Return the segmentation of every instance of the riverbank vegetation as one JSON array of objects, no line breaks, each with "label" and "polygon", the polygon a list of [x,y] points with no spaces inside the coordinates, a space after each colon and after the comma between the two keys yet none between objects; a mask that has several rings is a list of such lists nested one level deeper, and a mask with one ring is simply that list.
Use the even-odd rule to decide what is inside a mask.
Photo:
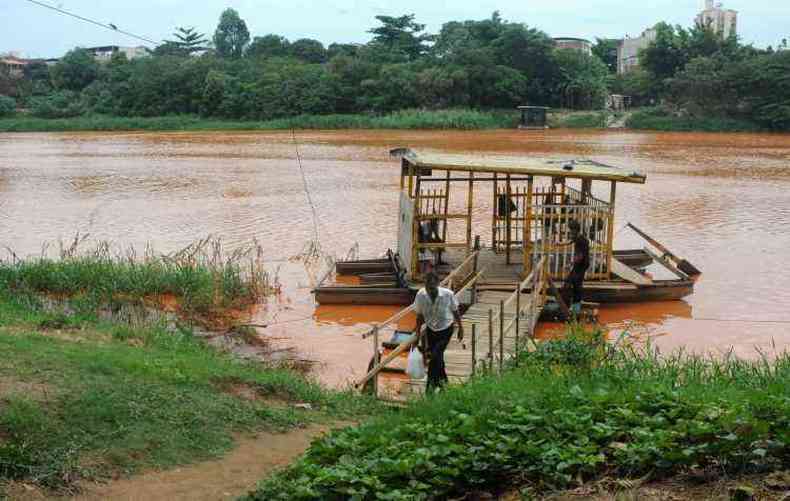
[{"label": "riverbank vegetation", "polygon": [[[46,311],[34,296],[19,294],[0,287],[0,408],[0,482],[21,481],[53,489],[69,489],[79,480],[129,473],[148,466],[165,467],[215,457],[232,448],[234,433],[256,430],[283,430],[308,423],[365,414],[374,406],[368,400],[325,390],[292,371],[242,362],[205,345],[184,328],[174,332],[159,325],[133,327],[123,323],[97,320],[97,316],[83,313],[69,316]],[[310,404],[311,410],[296,408],[294,403]]]},{"label": "riverbank vegetation", "polygon": [[0,132],[106,131],[150,130],[155,131],[267,130],[313,129],[320,130],[345,129],[446,129],[469,130],[511,128],[516,127],[518,119],[514,113],[502,111],[480,111],[465,109],[444,110],[403,110],[381,115],[359,114],[304,115],[260,121],[206,118],[198,115],[172,115],[157,117],[123,117],[107,115],[87,115],[68,118],[48,119],[18,115],[12,118],[0,119]]},{"label": "riverbank vegetation", "polygon": [[636,484],[685,472],[708,472],[713,475],[779,470],[790,467],[790,354],[779,355],[776,360],[743,361],[734,358],[710,359],[682,354],[661,356],[655,351],[603,344],[600,333],[576,333],[565,339],[545,342],[536,351],[521,353],[518,365],[502,375],[478,377],[465,386],[453,387],[433,398],[415,403],[399,413],[382,416],[360,426],[338,431],[314,443],[304,457],[287,469],[265,481],[247,499],[331,500],[352,499],[422,499],[449,498],[475,492],[500,493],[521,491],[526,498],[608,477]]},{"label": "riverbank vegetation", "polygon": [[[40,61],[27,65],[23,77],[0,73],[0,94],[13,97],[23,114],[0,124],[4,131],[50,130],[209,129],[213,125],[220,129],[319,128],[483,128],[511,125],[511,120],[483,118],[487,111],[528,104],[580,110],[602,109],[608,93],[630,95],[636,105],[661,104],[667,117],[683,115],[689,120],[634,121],[638,124],[685,130],[699,125],[708,130],[730,130],[732,126],[712,127],[710,123],[750,122],[761,129],[790,130],[790,110],[783,97],[790,94],[786,75],[790,68],[790,50],[758,49],[733,38],[724,39],[705,26],[684,27],[656,24],[656,39],[640,55],[640,67],[623,75],[617,75],[617,40],[598,39],[591,54],[555,47],[552,38],[538,28],[502,19],[496,11],[489,19],[446,22],[437,34],[429,34],[413,15],[377,17],[368,43],[325,45],[314,39],[289,40],[276,34],[253,36],[239,14],[230,8],[223,13],[211,42],[193,29],[178,28],[174,40],[163,43],[148,56],[128,60],[119,52],[107,63],[98,63],[86,50],[74,49],[50,67]],[[445,113],[463,115],[468,119],[453,119],[428,112],[447,109],[470,110]],[[15,105],[8,97],[0,100],[0,116],[10,114]],[[44,120],[48,122],[27,119],[28,115]]]},{"label": "riverbank vegetation", "polygon": [[139,302],[148,301],[155,303],[173,298],[178,311],[192,318],[212,322],[220,319],[230,311],[248,308],[277,290],[277,280],[264,267],[263,250],[255,241],[226,255],[219,240],[208,238],[192,244],[177,252],[165,255],[159,254],[149,247],[140,255],[132,248],[114,250],[108,242],[100,242],[89,248],[85,238],[78,235],[70,243],[61,243],[55,257],[49,255],[46,248],[39,257],[21,259],[12,253],[5,259],[0,260],[0,289],[22,294],[32,293],[55,298],[78,299],[90,308],[120,302]]}]

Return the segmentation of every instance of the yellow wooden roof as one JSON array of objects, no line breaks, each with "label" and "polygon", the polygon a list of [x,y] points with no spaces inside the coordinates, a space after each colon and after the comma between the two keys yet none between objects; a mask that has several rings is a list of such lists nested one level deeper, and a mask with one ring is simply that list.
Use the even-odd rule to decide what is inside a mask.
[{"label": "yellow wooden roof", "polygon": [[499,156],[486,156],[439,153],[421,153],[409,150],[402,156],[410,163],[421,168],[433,168],[442,170],[514,174],[538,176],[554,176],[558,177],[616,181],[621,182],[644,184],[647,176],[639,172],[626,170],[589,160],[560,160],[542,159],[533,157]]}]

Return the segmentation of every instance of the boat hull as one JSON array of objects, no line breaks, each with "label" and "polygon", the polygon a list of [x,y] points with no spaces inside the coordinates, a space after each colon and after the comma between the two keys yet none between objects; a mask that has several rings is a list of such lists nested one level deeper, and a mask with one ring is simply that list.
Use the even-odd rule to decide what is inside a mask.
[{"label": "boat hull", "polygon": [[414,295],[414,291],[408,288],[388,287],[342,287],[331,286],[327,287],[320,287],[314,290],[316,302],[323,305],[334,304],[377,305],[410,305],[413,301]]}]

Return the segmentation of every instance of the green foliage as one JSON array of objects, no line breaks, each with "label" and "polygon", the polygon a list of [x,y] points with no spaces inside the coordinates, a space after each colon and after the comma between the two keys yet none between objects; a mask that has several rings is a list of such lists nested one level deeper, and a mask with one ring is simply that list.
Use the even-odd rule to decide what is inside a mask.
[{"label": "green foliage", "polygon": [[499,128],[511,128],[517,125],[517,116],[509,110],[497,111],[481,111],[466,109],[447,109],[434,111],[416,110],[403,110],[383,115],[361,114],[338,114],[318,115],[310,114],[264,121],[234,121],[202,118],[194,115],[175,115],[149,118],[94,115],[55,120],[20,117],[0,119],[0,132],[61,131],[80,130],[84,131],[171,130],[270,130],[309,129],[463,129],[467,130]]},{"label": "green foliage", "polygon": [[295,41],[289,45],[289,51],[292,56],[307,63],[324,63],[327,59],[327,52],[322,43],[316,40],[303,38]]},{"label": "green foliage", "polygon": [[548,120],[550,126],[554,128],[601,128],[605,126],[606,120],[606,113],[598,112],[573,112],[571,113],[553,113],[549,115]]},{"label": "green foliage", "polygon": [[501,376],[482,376],[462,387],[454,387],[434,398],[416,402],[400,413],[379,418],[361,426],[334,432],[314,443],[301,460],[265,481],[246,500],[435,499],[456,498],[474,490],[501,493],[508,485],[528,483],[534,492],[566,487],[607,474],[620,476],[667,475],[689,469],[712,467],[727,472],[790,466],[790,387],[785,383],[790,374],[790,355],[781,355],[774,363],[706,359],[682,355],[660,357],[653,352],[606,346],[600,336],[576,335],[565,341],[547,341],[535,352],[521,354],[519,366]]},{"label": "green foliage", "polygon": [[85,110],[80,100],[79,94],[71,91],[64,90],[44,96],[35,97],[30,99],[30,109],[32,114],[37,117],[50,119],[75,117],[83,114]]},{"label": "green foliage", "polygon": [[289,55],[290,42],[284,37],[273,34],[269,34],[262,37],[255,37],[251,43],[247,48],[246,53],[246,57],[259,58],[264,59],[278,57],[285,57]]},{"label": "green foliage", "polygon": [[607,85],[609,73],[604,63],[598,58],[576,50],[566,49],[560,49],[555,52],[554,60],[557,67],[557,75],[555,87],[561,98],[561,107],[576,109],[601,109],[608,93]]},{"label": "green foliage", "polygon": [[179,299],[184,310],[206,314],[216,308],[238,307],[253,303],[272,291],[275,286],[261,267],[258,248],[250,247],[228,259],[222,258],[217,242],[202,241],[170,256],[158,256],[150,254],[139,260],[130,255],[112,255],[107,244],[99,244],[94,251],[82,253],[70,252],[62,254],[59,259],[41,258],[8,262],[0,260],[0,291],[28,291],[74,297],[85,296],[107,302],[121,297],[136,300],[166,294],[172,295]]},{"label": "green foliage", "polygon": [[427,43],[434,38],[430,35],[422,34],[426,25],[415,22],[415,15],[411,14],[398,17],[379,15],[374,17],[382,24],[368,31],[374,35],[371,45],[378,49],[394,54],[403,54],[406,60],[415,60],[427,51]]},{"label": "green foliage", "polygon": [[250,35],[246,24],[240,17],[237,11],[231,8],[227,8],[222,13],[213,38],[214,45],[219,56],[225,58],[236,59],[242,57],[245,49],[250,39]]},{"label": "green foliage", "polygon": [[99,64],[88,51],[78,48],[69,52],[54,65],[51,70],[51,77],[53,84],[56,89],[79,92],[86,87],[98,77],[99,73]]},{"label": "green foliage", "polygon": [[[59,319],[0,291],[0,378],[20,384],[19,392],[4,387],[0,416],[0,482],[15,479],[55,488],[67,487],[77,479],[94,479],[115,473],[129,473],[143,467],[164,467],[216,457],[231,448],[235,433],[257,429],[281,430],[332,417],[365,414],[376,407],[368,399],[328,391],[292,372],[236,360],[201,343],[187,331],[168,332],[159,326],[138,327],[87,319],[71,332],[80,342],[48,337],[43,327]],[[311,403],[314,411],[300,411],[288,406],[272,406],[265,400],[270,397],[278,400]],[[234,386],[248,388],[259,400],[240,398],[227,391]],[[13,329],[14,335],[5,335],[5,328]]]},{"label": "green foliage", "polygon": [[643,129],[667,131],[696,131],[719,132],[753,132],[763,130],[759,123],[749,120],[725,117],[707,116],[693,116],[686,113],[674,112],[661,107],[639,109],[632,113],[626,121],[626,127],[634,129]]},{"label": "green foliage", "polygon": [[[372,40],[365,44],[331,44],[326,49],[321,42],[307,38],[292,41],[275,34],[255,37],[251,44],[245,23],[232,8],[224,11],[214,37],[216,48],[196,57],[195,52],[203,47],[204,38],[192,28],[178,28],[174,39],[158,47],[152,56],[128,61],[121,56],[99,66],[88,53],[77,48],[52,69],[52,83],[59,94],[52,95],[46,66],[16,83],[0,79],[0,92],[18,96],[22,107],[30,107],[40,117],[69,117],[82,114],[139,117],[198,114],[205,118],[253,121],[287,119],[303,115],[380,114],[412,109],[436,110],[450,108],[505,109],[524,104],[579,110],[602,109],[608,93],[630,95],[635,106],[663,103],[688,117],[758,124],[764,128],[790,130],[790,104],[787,100],[788,51],[763,51],[740,44],[735,36],[724,40],[707,27],[686,28],[659,23],[656,39],[640,56],[642,67],[623,75],[612,75],[614,41],[598,38],[592,56],[574,50],[556,50],[552,38],[538,29],[503,19],[497,11],[485,19],[446,22],[437,35],[427,34],[414,15],[377,17]],[[151,126],[156,121],[113,121],[96,117],[72,122],[86,128],[119,129]],[[190,118],[165,118],[158,121],[168,128],[203,127]],[[19,130],[36,122],[27,120],[7,122],[6,130]],[[223,124],[221,128],[268,128],[267,124]],[[377,117],[354,117],[344,121],[369,126]],[[50,125],[54,129],[67,126],[62,122]]]},{"label": "green foliage", "polygon": [[0,117],[5,117],[13,115],[16,111],[16,100],[13,98],[8,96],[0,95]]},{"label": "green foliage", "polygon": [[618,40],[612,39],[600,38],[596,37],[596,43],[593,45],[592,50],[593,55],[599,58],[605,65],[610,73],[617,73],[618,57]]}]

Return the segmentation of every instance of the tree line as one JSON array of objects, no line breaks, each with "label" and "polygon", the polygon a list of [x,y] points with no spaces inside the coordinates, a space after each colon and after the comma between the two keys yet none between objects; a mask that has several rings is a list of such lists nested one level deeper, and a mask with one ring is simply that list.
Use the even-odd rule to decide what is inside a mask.
[{"label": "tree line", "polygon": [[191,28],[178,28],[172,39],[155,48],[149,57],[127,60],[123,54],[115,54],[108,63],[99,64],[85,49],[70,50],[56,65],[29,64],[25,78],[12,88],[0,78],[0,94],[14,94],[33,114],[44,117],[65,117],[91,113],[125,116],[155,116],[171,114],[198,114],[208,117],[261,120],[305,114],[382,113],[411,108],[429,109],[460,108],[495,109],[527,104],[576,109],[601,109],[609,92],[631,95],[639,104],[660,103],[673,113],[717,114],[752,119],[769,128],[790,129],[790,80],[790,50],[757,49],[740,43],[736,37],[723,39],[706,26],[682,27],[658,23],[656,40],[640,54],[641,67],[623,76],[616,75],[616,40],[597,39],[592,55],[576,50],[558,49],[547,33],[522,23],[506,21],[495,11],[489,19],[447,22],[436,35],[427,33],[414,15],[376,16],[368,44],[324,44],[309,38],[292,41],[276,34],[252,37],[244,20],[232,9],[224,10],[211,40]]}]

